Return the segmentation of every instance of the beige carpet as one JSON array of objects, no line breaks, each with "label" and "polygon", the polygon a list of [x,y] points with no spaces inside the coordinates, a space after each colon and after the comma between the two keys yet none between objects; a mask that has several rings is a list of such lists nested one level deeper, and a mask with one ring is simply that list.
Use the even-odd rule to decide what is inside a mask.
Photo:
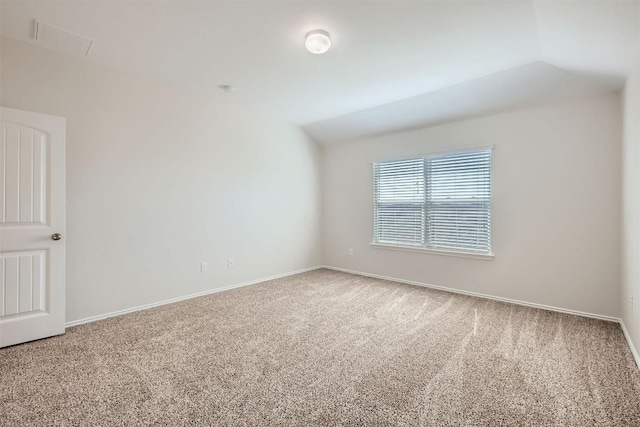
[{"label": "beige carpet", "polygon": [[640,426],[640,374],[617,324],[340,273],[320,270],[71,328],[66,335],[0,350],[0,426],[15,426],[256,425],[433,426]]}]

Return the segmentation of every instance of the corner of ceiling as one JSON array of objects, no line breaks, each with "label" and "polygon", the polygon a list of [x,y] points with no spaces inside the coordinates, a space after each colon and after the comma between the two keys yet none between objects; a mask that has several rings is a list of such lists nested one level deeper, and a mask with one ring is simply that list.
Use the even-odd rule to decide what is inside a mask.
[{"label": "corner of ceiling", "polygon": [[541,62],[547,62],[543,60],[542,48],[542,44],[540,34],[539,15],[536,6],[536,0],[530,0],[530,4],[532,11],[533,18],[535,30],[535,34],[537,43],[537,57]]}]

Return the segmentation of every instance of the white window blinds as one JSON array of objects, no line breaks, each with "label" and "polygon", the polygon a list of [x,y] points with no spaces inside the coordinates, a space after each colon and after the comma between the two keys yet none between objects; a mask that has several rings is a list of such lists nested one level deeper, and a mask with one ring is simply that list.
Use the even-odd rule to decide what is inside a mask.
[{"label": "white window blinds", "polygon": [[425,242],[425,187],[424,164],[423,158],[380,163],[374,165],[375,200],[374,241],[378,243],[387,243],[423,246]]},{"label": "white window blinds", "polygon": [[374,243],[400,245],[486,254],[491,253],[491,148],[441,154],[420,158],[374,163]]}]

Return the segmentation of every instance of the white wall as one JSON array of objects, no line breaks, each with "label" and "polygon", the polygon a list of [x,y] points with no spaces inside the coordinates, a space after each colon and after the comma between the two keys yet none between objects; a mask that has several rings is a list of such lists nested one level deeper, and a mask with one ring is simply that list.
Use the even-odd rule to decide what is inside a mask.
[{"label": "white wall", "polygon": [[[9,39],[2,39],[0,102],[4,106],[62,116],[67,118],[67,322],[188,294],[320,265],[320,149],[298,129],[272,120],[235,105],[232,95],[215,102],[201,95],[180,93],[141,78],[79,59],[61,55]],[[209,273],[200,273],[200,260],[209,262]],[[233,256],[236,268],[227,269],[226,260]]]},{"label": "white wall", "polygon": [[[637,62],[627,81],[623,96],[623,156],[624,160],[623,177],[623,267],[621,297],[621,317],[630,335],[636,349],[640,351],[640,62]],[[632,296],[634,303],[632,308],[631,301]]]},{"label": "white wall", "polygon": [[[414,131],[371,138],[323,149],[323,190],[324,196],[323,239],[325,265],[409,280],[607,316],[619,316],[621,182],[620,101],[617,94],[580,101],[512,112]],[[372,184],[371,161],[468,147],[495,145],[493,168],[493,247],[496,258],[490,261],[372,248]],[[349,247],[355,250],[353,257],[346,254]]]},{"label": "white wall", "polygon": [[[638,308],[633,319],[624,303],[628,292],[638,292],[638,270],[626,269],[627,286],[620,296],[621,145],[619,99],[615,94],[578,102],[519,111],[398,134],[388,135],[325,148],[322,164],[320,149],[295,127],[279,123],[235,104],[232,96],[218,100],[172,90],[136,76],[4,38],[1,51],[0,103],[5,106],[67,117],[68,216],[67,317],[69,321],[317,265],[323,261],[328,265],[603,315],[618,316],[622,298],[625,321],[638,343]],[[494,144],[494,261],[371,249],[371,160],[490,144]],[[640,174],[637,121],[638,111],[638,70],[627,86],[626,154],[626,184],[634,184]],[[638,187],[626,186],[625,210],[636,209],[625,226],[637,228]],[[637,259],[638,240],[626,239],[627,259]],[[198,272],[201,259],[210,263],[208,273]],[[320,205],[323,209],[324,238],[320,241]],[[228,257],[235,258],[236,268],[226,269]],[[349,247],[356,249],[353,256],[346,255]]]}]

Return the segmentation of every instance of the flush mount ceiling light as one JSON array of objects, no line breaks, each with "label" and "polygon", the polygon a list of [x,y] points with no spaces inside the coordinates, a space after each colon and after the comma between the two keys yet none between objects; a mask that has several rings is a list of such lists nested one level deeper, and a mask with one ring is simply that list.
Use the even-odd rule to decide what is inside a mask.
[{"label": "flush mount ceiling light", "polygon": [[305,38],[305,46],[308,51],[314,54],[322,54],[328,51],[331,45],[330,37],[328,32],[320,29],[316,29],[308,32]]}]

